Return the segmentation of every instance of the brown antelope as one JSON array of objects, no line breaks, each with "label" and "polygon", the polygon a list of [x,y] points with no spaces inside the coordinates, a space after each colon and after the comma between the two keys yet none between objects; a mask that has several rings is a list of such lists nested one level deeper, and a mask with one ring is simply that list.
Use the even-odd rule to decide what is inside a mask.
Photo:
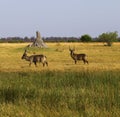
[{"label": "brown antelope", "polygon": [[76,48],[72,49],[69,47],[70,55],[75,62],[75,65],[79,59],[80,60],[81,60],[85,63],[83,64],[87,63],[88,65],[88,61],[86,59],[86,54],[76,54],[74,53],[75,49]]},{"label": "brown antelope", "polygon": [[45,64],[48,66],[47,57],[41,54],[42,55],[35,55],[27,56],[27,51],[26,49],[22,57],[21,58],[21,59],[25,59],[26,61],[30,61],[29,66],[31,66],[32,62],[36,65],[34,66],[37,66],[37,62],[41,62],[43,65],[44,68]]}]

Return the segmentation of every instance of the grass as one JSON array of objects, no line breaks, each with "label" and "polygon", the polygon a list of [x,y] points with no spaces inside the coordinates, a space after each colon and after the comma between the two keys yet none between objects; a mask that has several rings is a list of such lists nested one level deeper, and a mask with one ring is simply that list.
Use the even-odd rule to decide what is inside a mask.
[{"label": "grass", "polygon": [[[101,70],[119,70],[120,66],[119,57],[120,59],[120,51],[119,44],[115,44],[111,47],[106,47],[99,43],[90,43],[86,44],[78,43],[60,43],[59,45],[56,43],[48,43],[48,49],[41,49],[37,48],[33,49],[28,49],[28,55],[30,55],[34,53],[34,52],[37,54],[44,54],[47,56],[49,64],[49,67],[47,68],[43,68],[41,63],[37,69],[33,64],[31,68],[29,68],[29,64],[27,61],[21,60],[21,57],[24,51],[27,44],[0,44],[0,53],[1,55],[0,60],[1,62],[0,67],[0,71],[3,72],[17,72],[22,71],[20,72],[29,71],[33,71],[50,70],[54,70],[67,71],[65,70],[78,71],[83,70],[85,69],[98,71]],[[76,66],[74,63],[69,54],[69,45],[76,48],[76,53],[85,53],[87,54],[87,58],[90,64],[85,66],[81,60]]]},{"label": "grass", "polygon": [[[33,64],[32,67],[28,67],[28,62],[21,60],[22,53],[24,52],[24,49],[27,44],[0,44],[0,50],[1,48],[0,54],[2,55],[0,58],[1,63],[0,64],[0,117],[6,117],[10,116],[15,117],[109,117],[119,117],[120,113],[120,64],[119,60],[120,56],[119,52],[120,52],[119,44],[117,43],[110,47],[105,47],[99,43],[90,43],[86,44],[78,43],[48,43],[49,49],[43,49],[39,50],[39,48],[29,49],[29,55],[34,52],[38,53],[42,53],[46,55],[49,63],[49,67],[45,67],[43,68],[41,64],[36,68]],[[81,61],[76,66],[71,58],[70,58],[68,49],[70,44],[71,47],[75,46],[76,50],[76,53],[86,53],[88,57],[87,58],[90,64],[85,66]]]},{"label": "grass", "polygon": [[[1,73],[1,77],[0,78],[1,82],[0,91],[0,97],[1,97],[0,101],[0,105],[6,106],[6,109],[1,110],[2,114],[7,109],[7,105],[11,105],[11,109],[10,112],[15,106],[20,109],[18,110],[21,112],[27,117],[28,115],[32,117],[36,112],[39,116],[39,109],[41,114],[45,116],[59,116],[57,117],[66,116],[75,116],[75,117],[80,115],[87,116],[96,116],[100,117],[105,116],[113,116],[117,117],[119,115],[120,101],[120,97],[119,93],[120,85],[119,86],[120,80],[120,76],[119,72],[107,72],[109,71],[101,72],[97,72],[94,74],[90,74],[92,73],[87,71],[83,72],[62,72],[54,71],[56,72],[48,71],[44,71],[40,73],[36,72],[37,73]],[[12,112],[10,114],[7,110],[6,114],[10,116]],[[19,116],[20,116],[20,112],[17,112]],[[24,112],[24,108],[26,108],[25,110]]]}]

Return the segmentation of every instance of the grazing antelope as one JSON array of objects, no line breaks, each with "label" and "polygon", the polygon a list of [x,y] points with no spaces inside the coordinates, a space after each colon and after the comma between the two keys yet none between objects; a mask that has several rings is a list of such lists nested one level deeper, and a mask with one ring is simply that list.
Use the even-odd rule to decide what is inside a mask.
[{"label": "grazing antelope", "polygon": [[75,62],[75,65],[79,59],[80,60],[81,60],[85,63],[83,64],[87,63],[88,65],[88,61],[86,59],[86,54],[76,54],[74,53],[75,49],[76,48],[72,49],[69,47],[70,55]]},{"label": "grazing antelope", "polygon": [[35,55],[27,56],[27,51],[26,49],[22,57],[21,58],[21,59],[25,59],[26,61],[30,61],[29,66],[31,66],[32,62],[36,65],[34,66],[37,66],[37,62],[41,62],[43,65],[44,68],[45,64],[48,66],[47,57],[41,54],[42,55]]}]

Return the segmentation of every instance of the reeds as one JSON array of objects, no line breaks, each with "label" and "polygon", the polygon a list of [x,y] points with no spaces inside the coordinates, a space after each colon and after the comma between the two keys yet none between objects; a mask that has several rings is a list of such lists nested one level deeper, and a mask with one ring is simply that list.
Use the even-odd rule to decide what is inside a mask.
[{"label": "reeds", "polygon": [[39,72],[33,73],[0,73],[0,79],[1,83],[0,90],[0,105],[1,105],[5,104],[7,107],[7,104],[19,105],[22,109],[22,105],[24,102],[24,105],[29,106],[25,109],[30,109],[30,113],[32,113],[33,114],[35,110],[31,107],[32,108],[28,107],[33,105],[40,109],[43,114],[43,115],[48,116],[58,116],[62,115],[71,116],[71,113],[72,114],[76,116],[82,115],[80,116],[109,116],[107,115],[119,117],[118,116],[117,114],[120,114],[119,107],[120,109],[120,94],[119,96],[120,87],[119,82],[120,84],[120,75],[118,71],[113,71],[97,72],[93,74],[93,72],[86,71],[76,72],[70,72],[50,71],[45,71],[38,73]]}]

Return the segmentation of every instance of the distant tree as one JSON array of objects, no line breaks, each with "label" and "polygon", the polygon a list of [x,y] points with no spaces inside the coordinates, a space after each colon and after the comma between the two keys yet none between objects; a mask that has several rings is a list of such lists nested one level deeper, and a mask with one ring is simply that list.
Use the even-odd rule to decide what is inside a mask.
[{"label": "distant tree", "polygon": [[120,36],[118,39],[119,43],[120,41]]},{"label": "distant tree", "polygon": [[80,39],[82,42],[88,42],[92,41],[92,37],[90,35],[86,34],[84,35],[82,35]]},{"label": "distant tree", "polygon": [[101,33],[103,34],[99,35],[98,39],[100,40],[98,41],[104,42],[108,45],[106,46],[112,46],[113,42],[117,41],[118,37],[118,33],[115,31],[116,32],[111,32]]}]

